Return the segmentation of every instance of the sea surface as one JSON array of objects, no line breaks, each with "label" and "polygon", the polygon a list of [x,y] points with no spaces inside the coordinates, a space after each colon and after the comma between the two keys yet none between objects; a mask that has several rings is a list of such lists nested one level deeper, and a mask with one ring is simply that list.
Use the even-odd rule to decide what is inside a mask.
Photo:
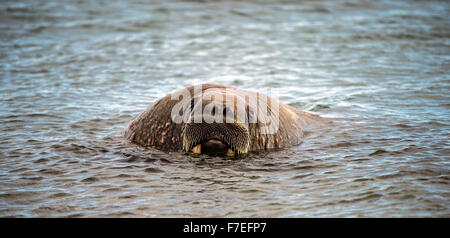
[{"label": "sea surface", "polygon": [[[340,1],[103,1],[15,0],[0,2],[0,217],[450,217],[450,2],[399,0],[371,1],[344,0]],[[128,122],[159,98],[178,89],[206,81],[259,91],[268,88],[277,89],[282,102],[320,115],[330,122],[307,132],[303,144],[280,151],[255,153],[236,160],[164,152],[131,144],[123,139],[122,132]]]}]

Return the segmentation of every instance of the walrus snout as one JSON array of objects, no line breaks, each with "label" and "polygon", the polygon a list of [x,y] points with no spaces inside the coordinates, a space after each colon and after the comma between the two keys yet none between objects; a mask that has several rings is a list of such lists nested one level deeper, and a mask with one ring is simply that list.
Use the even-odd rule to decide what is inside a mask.
[{"label": "walrus snout", "polygon": [[191,152],[199,154],[221,155],[232,156],[248,153],[249,148],[249,131],[245,124],[235,123],[196,123],[192,122],[186,124],[182,132],[183,140],[183,150],[187,152]]}]

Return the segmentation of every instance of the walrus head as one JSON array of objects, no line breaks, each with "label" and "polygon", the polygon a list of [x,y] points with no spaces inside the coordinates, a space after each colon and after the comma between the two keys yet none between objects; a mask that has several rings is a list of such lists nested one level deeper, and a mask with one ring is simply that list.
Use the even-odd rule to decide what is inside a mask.
[{"label": "walrus head", "polygon": [[123,132],[126,139],[141,146],[151,146],[164,151],[182,151],[206,154],[235,156],[254,151],[267,151],[294,145],[301,143],[303,136],[303,128],[309,124],[319,120],[317,116],[304,112],[261,93],[243,90],[228,86],[213,84],[201,84],[181,89],[158,100],[143,112],[135,117],[127,126]]},{"label": "walrus head", "polygon": [[203,95],[203,100],[199,103],[195,104],[195,100],[192,101],[192,112],[188,121],[184,126],[182,131],[183,145],[183,150],[187,152],[191,152],[199,154],[221,155],[232,156],[239,155],[248,153],[250,145],[250,136],[248,120],[237,120],[234,113],[237,109],[237,103],[245,103],[236,98],[231,101],[225,101],[222,96],[222,92],[215,91]]}]

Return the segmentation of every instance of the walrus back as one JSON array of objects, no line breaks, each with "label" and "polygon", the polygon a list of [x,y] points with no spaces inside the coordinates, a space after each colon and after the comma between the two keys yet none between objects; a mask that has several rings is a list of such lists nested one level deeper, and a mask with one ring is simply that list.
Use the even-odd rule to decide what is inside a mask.
[{"label": "walrus back", "polygon": [[249,124],[250,132],[253,134],[250,147],[250,151],[274,150],[288,147],[300,144],[303,140],[304,136],[304,128],[316,121],[318,116],[305,112],[281,102],[277,102],[279,109],[278,114],[270,120],[278,120],[278,129],[275,133],[267,134],[262,134],[260,129],[263,125],[260,123]]},{"label": "walrus back", "polygon": [[124,137],[132,142],[142,146],[153,146],[161,150],[168,151],[176,151],[181,150],[182,146],[181,133],[182,129],[182,125],[180,124],[173,123],[171,117],[171,112],[174,102],[169,95],[161,99],[156,102],[146,110],[133,119],[124,130]]}]

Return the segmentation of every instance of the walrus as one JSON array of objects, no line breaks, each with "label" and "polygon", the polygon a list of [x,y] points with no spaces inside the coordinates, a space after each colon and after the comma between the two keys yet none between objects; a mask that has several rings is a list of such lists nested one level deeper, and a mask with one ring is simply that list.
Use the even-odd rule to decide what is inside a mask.
[{"label": "walrus", "polygon": [[151,146],[163,151],[180,151],[202,154],[225,156],[237,156],[256,151],[266,151],[279,149],[300,144],[304,136],[304,128],[309,124],[317,120],[318,116],[308,112],[302,111],[261,93],[239,89],[234,87],[214,84],[200,84],[179,90],[158,100],[135,118],[128,124],[123,133],[125,138],[133,143],[143,146]]}]

